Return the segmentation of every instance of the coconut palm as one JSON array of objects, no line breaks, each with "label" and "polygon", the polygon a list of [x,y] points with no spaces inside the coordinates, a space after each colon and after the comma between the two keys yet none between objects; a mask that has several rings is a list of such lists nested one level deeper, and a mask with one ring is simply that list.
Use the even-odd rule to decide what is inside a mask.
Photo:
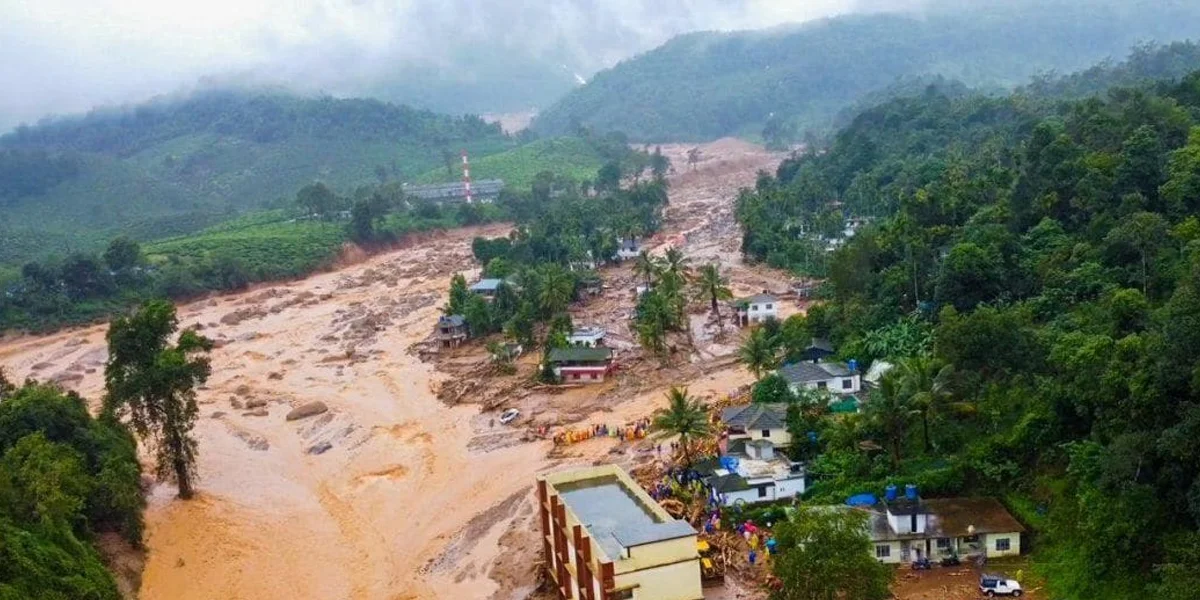
[{"label": "coconut palm", "polygon": [[702,299],[708,299],[711,305],[711,309],[720,322],[719,301],[732,299],[732,292],[728,286],[728,280],[721,275],[718,264],[713,263],[704,265],[700,268],[698,277],[695,283],[697,288],[697,296]]},{"label": "coconut palm", "polygon": [[668,249],[663,257],[659,262],[659,268],[663,279],[672,279],[681,285],[688,281],[690,273],[689,259],[681,251],[673,247]]},{"label": "coconut palm", "polygon": [[890,373],[880,381],[879,389],[873,394],[867,406],[867,415],[876,429],[883,433],[891,458],[892,469],[895,473],[899,467],[902,446],[912,419],[920,413],[912,407],[900,388],[898,376]]},{"label": "coconut palm", "polygon": [[658,268],[655,260],[651,257],[647,251],[643,250],[638,255],[635,260],[633,267],[635,275],[642,277],[647,287],[649,287],[658,273]]},{"label": "coconut palm", "polygon": [[953,365],[944,363],[928,356],[919,356],[902,360],[897,366],[897,377],[901,395],[907,396],[912,407],[919,413],[922,423],[924,448],[927,453],[932,448],[930,432],[930,421],[945,409],[950,408],[962,412],[970,409],[967,403],[951,403],[950,383],[954,373]]},{"label": "coconut palm", "polygon": [[568,272],[558,265],[546,265],[536,274],[539,280],[538,291],[538,304],[544,315],[555,315],[565,311],[574,294],[574,280]]},{"label": "coconut palm", "polygon": [[778,365],[777,347],[761,327],[756,327],[751,332],[748,338],[738,349],[738,358],[754,375],[757,380],[762,378],[763,373],[775,369]]},{"label": "coconut palm", "polygon": [[690,442],[711,434],[711,426],[707,410],[700,400],[690,396],[686,388],[672,387],[666,395],[668,402],[667,410],[655,417],[651,426],[659,438],[678,436],[684,455],[685,464],[691,465]]}]

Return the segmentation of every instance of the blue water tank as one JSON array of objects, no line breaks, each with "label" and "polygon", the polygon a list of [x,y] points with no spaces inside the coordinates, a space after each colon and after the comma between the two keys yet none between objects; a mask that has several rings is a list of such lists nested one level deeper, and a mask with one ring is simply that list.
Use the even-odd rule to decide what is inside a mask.
[{"label": "blue water tank", "polygon": [[888,485],[885,489],[885,497],[887,501],[891,502],[897,500],[897,487],[894,485]]},{"label": "blue water tank", "polygon": [[849,370],[853,373],[858,371],[858,361],[855,359],[850,359],[848,362],[848,366]]},{"label": "blue water tank", "polygon": [[873,494],[858,494],[847,499],[846,504],[853,507],[867,507],[872,506],[876,503],[876,499]]},{"label": "blue water tank", "polygon": [[905,487],[906,495],[907,499],[914,501],[918,500],[918,487],[914,484],[907,484]]},{"label": "blue water tank", "polygon": [[738,459],[734,457],[730,456],[722,456],[719,460],[722,467],[728,471],[732,472],[736,472],[738,464]]}]

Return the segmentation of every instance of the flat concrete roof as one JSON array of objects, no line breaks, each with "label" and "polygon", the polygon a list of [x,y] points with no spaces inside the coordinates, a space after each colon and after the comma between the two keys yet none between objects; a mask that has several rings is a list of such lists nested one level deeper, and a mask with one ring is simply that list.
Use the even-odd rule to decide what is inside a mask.
[{"label": "flat concrete roof", "polygon": [[623,481],[613,474],[554,485],[560,498],[585,526],[590,536],[610,559],[620,559],[624,548],[695,535],[696,531],[687,522],[670,519],[664,519],[652,509],[644,504],[633,491],[628,489]]}]

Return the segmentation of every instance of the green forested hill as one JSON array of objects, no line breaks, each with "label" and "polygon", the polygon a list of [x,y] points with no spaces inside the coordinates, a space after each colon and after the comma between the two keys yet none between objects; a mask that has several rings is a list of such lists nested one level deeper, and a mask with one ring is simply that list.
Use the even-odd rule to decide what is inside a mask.
[{"label": "green forested hill", "polygon": [[793,132],[823,129],[847,105],[904,77],[938,74],[975,86],[1016,85],[1045,70],[1075,71],[1108,57],[1124,56],[1132,46],[1147,41],[1168,41],[1200,36],[1200,4],[1187,0],[1052,0],[1044,2],[1022,0],[969,3],[970,9],[930,7],[923,18],[889,14],[840,17],[798,26],[748,32],[688,34],[601,73],[537,117],[533,128],[547,134],[570,132],[580,123],[602,131],[621,130],[633,139],[650,141],[709,139],[726,135],[758,135],[773,113]]},{"label": "green forested hill", "polygon": [[300,187],[317,179],[347,192],[360,185],[412,177],[455,158],[461,148],[481,157],[517,145],[497,128],[474,117],[451,117],[375,101],[304,98],[270,93],[210,92],[180,100],[160,101],[120,111],[99,111],[80,118],[61,119],[19,129],[0,138],[0,262],[18,261],[33,257],[92,249],[121,233],[145,240],[195,231],[245,211],[293,197]]},{"label": "green forested hill", "polygon": [[[1200,70],[1180,80],[1113,90],[1072,101],[1042,100],[1024,93],[1003,97],[925,95],[895,99],[863,112],[824,151],[791,158],[740,196],[737,215],[745,228],[743,251],[751,257],[828,277],[824,302],[799,319],[807,335],[832,338],[844,357],[897,365],[866,403],[863,416],[822,424],[818,455],[811,465],[813,501],[840,501],[852,493],[879,490],[886,483],[919,482],[927,496],[998,496],[1031,528],[1023,541],[1050,597],[1075,600],[1192,599],[1200,587],[1200,207],[1200,76]],[[819,235],[834,236],[848,216],[869,217],[866,225],[831,254]],[[888,451],[869,457],[857,443],[875,440]],[[1057,89],[1076,89],[1074,76]]]}]

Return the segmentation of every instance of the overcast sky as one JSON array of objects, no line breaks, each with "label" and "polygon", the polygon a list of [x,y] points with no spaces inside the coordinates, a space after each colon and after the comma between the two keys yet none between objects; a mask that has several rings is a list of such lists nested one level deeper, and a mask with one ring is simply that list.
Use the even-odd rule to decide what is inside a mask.
[{"label": "overcast sky", "polygon": [[585,77],[630,55],[656,46],[675,34],[693,30],[755,28],[849,12],[866,5],[873,9],[921,0],[167,0],[0,0],[0,130],[49,115],[82,112],[99,105],[127,103],[186,89],[205,77],[235,77],[345,95],[368,87],[401,65],[412,64],[457,70],[483,44],[562,60],[564,68]]}]

